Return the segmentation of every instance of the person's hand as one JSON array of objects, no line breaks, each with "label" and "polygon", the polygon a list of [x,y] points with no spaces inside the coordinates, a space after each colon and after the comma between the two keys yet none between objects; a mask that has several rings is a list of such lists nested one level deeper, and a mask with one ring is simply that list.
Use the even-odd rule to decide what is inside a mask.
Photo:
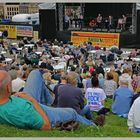
[{"label": "person's hand", "polygon": [[131,131],[132,131],[132,127],[129,127],[128,130]]}]

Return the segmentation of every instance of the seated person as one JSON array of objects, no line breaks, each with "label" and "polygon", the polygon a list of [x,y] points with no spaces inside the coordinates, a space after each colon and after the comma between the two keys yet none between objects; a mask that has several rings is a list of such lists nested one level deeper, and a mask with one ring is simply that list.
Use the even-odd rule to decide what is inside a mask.
[{"label": "seated person", "polygon": [[140,84],[139,84],[136,89],[135,93],[131,101],[131,106],[132,106],[134,102],[140,95]]},{"label": "seated person", "polygon": [[60,107],[65,107],[63,108],[69,107],[75,109],[78,114],[83,115],[87,115],[85,116],[89,119],[92,119],[91,115],[89,113],[87,109],[85,113],[84,106],[84,97],[82,92],[80,88],[76,87],[77,85],[77,73],[73,72],[70,72],[67,76],[67,84],[61,85],[58,89],[58,102],[57,106]]},{"label": "seated person", "polygon": [[109,113],[109,109],[105,108],[104,109],[104,104],[106,97],[106,95],[104,91],[102,90],[104,89],[99,88],[99,81],[97,77],[93,77],[91,80],[92,88],[89,88],[86,90],[85,97],[87,101],[86,109],[87,108],[89,108],[91,112],[92,111],[98,112],[98,114],[103,114],[105,115],[108,111]]},{"label": "seated person", "polygon": [[57,83],[57,81],[53,80],[51,77],[51,73],[49,72],[45,72],[43,75],[43,79],[45,80],[45,84],[49,90],[53,91],[55,86]]},{"label": "seated person", "polygon": [[112,96],[117,87],[117,83],[113,80],[113,76],[112,73],[108,72],[107,71],[106,79],[104,83],[104,88],[103,88],[105,92],[107,97],[112,98]]},{"label": "seated person", "polygon": [[103,89],[104,87],[105,78],[104,77],[102,73],[101,72],[98,76],[99,84],[99,88]]},{"label": "seated person", "polygon": [[53,104],[55,106],[57,106],[58,100],[58,88],[62,85],[63,85],[67,83],[67,76],[64,74],[62,74],[60,78],[60,83],[59,83],[55,86],[53,91],[55,96],[55,98]]},{"label": "seated person", "polygon": [[[42,84],[43,77],[42,79],[40,78],[41,82],[35,77],[41,77],[38,74],[38,70],[35,70],[30,73],[32,77],[28,76],[33,80],[27,80],[27,82],[30,81],[30,85],[27,84],[25,89],[26,89],[26,93],[25,91],[21,93],[15,93],[17,94],[11,96],[11,78],[9,74],[5,71],[0,71],[0,99],[0,124],[6,124],[14,126],[19,128],[30,129],[40,129],[47,130],[52,128],[55,127],[58,122],[61,123],[66,122],[72,120],[77,121],[84,124],[93,126],[97,126],[93,122],[77,114],[76,111],[70,108],[57,108],[49,107],[38,102],[37,96],[32,97],[33,94],[28,95],[28,93],[41,94],[43,93],[38,93],[42,87]],[[100,117],[100,120],[103,120],[103,117]],[[101,126],[101,123],[96,123],[97,125],[100,124]],[[41,83],[41,84],[33,84],[35,83]]]},{"label": "seated person", "polygon": [[13,92],[18,92],[24,87],[25,83],[25,82],[22,78],[23,73],[21,72],[23,71],[19,70],[17,72],[17,78],[13,80],[12,81],[12,92],[15,93]]},{"label": "seated person", "polygon": [[119,80],[119,84],[120,86],[113,94],[113,101],[112,108],[112,112],[122,117],[127,118],[129,110],[130,110],[131,101],[133,97],[134,93],[128,88],[128,80],[124,78],[126,77],[121,76]]},{"label": "seated person", "polygon": [[138,97],[134,102],[128,114],[128,119],[127,123],[130,131],[137,132],[135,133],[140,133],[140,109],[139,111],[140,103],[140,97]]}]

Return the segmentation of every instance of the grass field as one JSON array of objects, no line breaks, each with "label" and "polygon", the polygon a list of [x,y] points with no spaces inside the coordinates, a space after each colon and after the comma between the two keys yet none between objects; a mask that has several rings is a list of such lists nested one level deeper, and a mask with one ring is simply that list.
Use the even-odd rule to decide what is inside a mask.
[{"label": "grass field", "polygon": [[[106,115],[106,123],[104,126],[104,127],[98,129],[93,127],[89,126],[80,125],[80,128],[74,131],[69,132],[65,131],[60,131],[56,129],[47,131],[33,130],[26,130],[20,129],[13,127],[12,127],[5,125],[0,125],[0,137],[140,137],[140,134],[133,133],[128,131],[127,124],[127,120],[114,115],[110,113],[107,117]],[[110,107],[111,105],[111,101],[109,98],[106,103],[106,107]]]}]

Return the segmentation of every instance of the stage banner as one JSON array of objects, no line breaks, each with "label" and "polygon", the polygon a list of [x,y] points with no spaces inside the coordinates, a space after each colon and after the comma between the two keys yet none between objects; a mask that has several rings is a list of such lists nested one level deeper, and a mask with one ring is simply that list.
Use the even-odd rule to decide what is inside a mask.
[{"label": "stage banner", "polygon": [[14,25],[0,25],[0,31],[3,31],[1,32],[6,31],[8,32],[8,37],[6,38],[16,39],[17,35],[16,37],[16,26]]},{"label": "stage banner", "polygon": [[79,45],[84,43],[85,42],[92,42],[93,46],[108,47],[115,46],[119,46],[119,42],[120,34],[118,33],[107,33],[91,32],[72,32],[71,35],[71,43],[72,41],[74,45]]},{"label": "stage banner", "polygon": [[23,26],[19,25],[15,27],[17,27],[17,36],[18,36],[21,37],[19,36],[24,37],[33,37],[33,27],[31,26]]}]

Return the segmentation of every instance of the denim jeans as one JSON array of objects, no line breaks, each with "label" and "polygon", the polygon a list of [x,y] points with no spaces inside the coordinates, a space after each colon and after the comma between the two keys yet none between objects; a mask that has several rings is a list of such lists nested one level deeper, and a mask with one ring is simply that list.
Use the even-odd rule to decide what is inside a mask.
[{"label": "denim jeans", "polygon": [[58,108],[48,107],[45,103],[52,104],[53,100],[53,99],[51,95],[46,87],[39,70],[33,70],[30,74],[27,80],[27,82],[23,91],[27,93],[29,95],[36,99],[42,108],[45,112],[48,117],[52,127],[55,127],[56,123],[63,122],[65,122],[69,121],[74,120],[86,125],[91,125],[96,126],[93,122],[83,117],[77,113],[74,109],[70,108]]},{"label": "denim jeans", "polygon": [[81,112],[81,115],[84,116],[85,115],[87,119],[91,120],[92,118],[93,120],[90,109],[87,105],[85,105]]},{"label": "denim jeans", "polygon": [[128,118],[128,114],[121,114],[123,115],[118,115],[119,117]]},{"label": "denim jeans", "polygon": [[96,126],[93,122],[85,118],[77,113],[74,109],[70,108],[56,108],[50,107],[40,104],[43,109],[46,113],[46,114],[48,117],[52,127],[56,127],[55,126],[57,123],[71,121],[71,120],[78,121],[80,123],[87,125],[91,125]]},{"label": "denim jeans", "polygon": [[33,70],[29,75],[27,81],[23,90],[23,92],[25,92],[29,95],[36,99],[39,103],[46,105],[50,105],[52,104],[54,100],[52,96],[49,91],[45,85],[45,82],[40,71],[38,70]]},{"label": "denim jeans", "polygon": [[140,128],[134,128],[136,127],[132,128],[132,130],[133,132],[140,133]]}]

